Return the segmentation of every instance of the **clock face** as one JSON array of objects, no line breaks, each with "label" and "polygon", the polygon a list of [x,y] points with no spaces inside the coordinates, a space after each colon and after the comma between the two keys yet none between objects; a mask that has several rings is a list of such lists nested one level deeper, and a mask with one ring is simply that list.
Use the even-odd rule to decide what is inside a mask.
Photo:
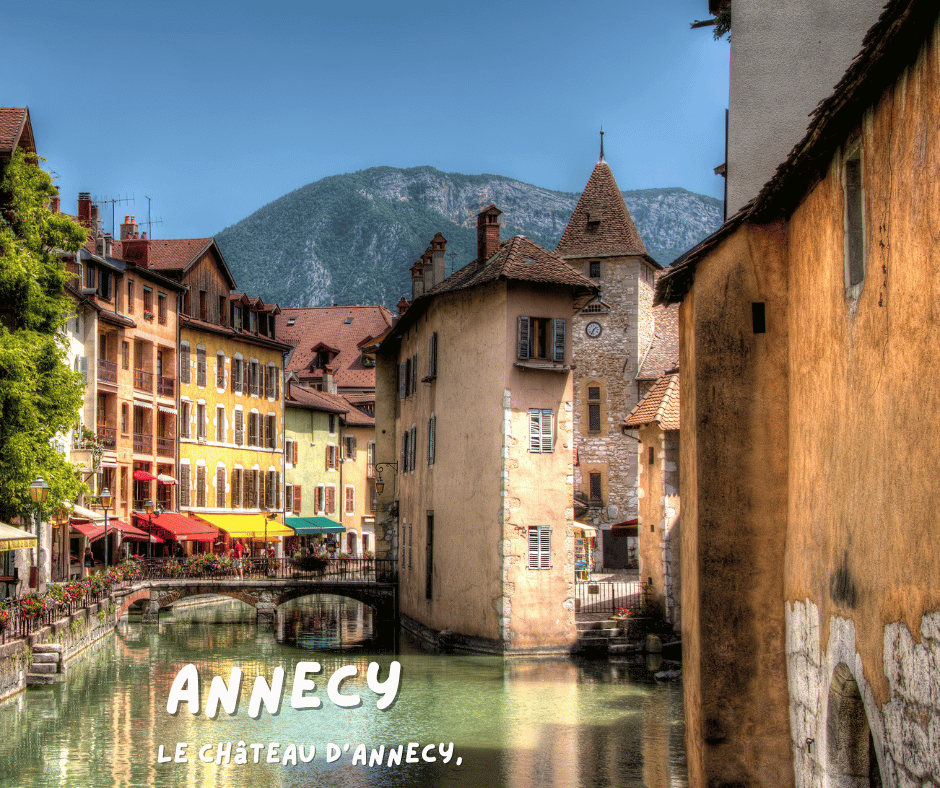
[{"label": "clock face", "polygon": [[588,323],[586,327],[586,332],[589,337],[594,338],[600,336],[602,329],[601,325],[597,321],[593,321]]}]

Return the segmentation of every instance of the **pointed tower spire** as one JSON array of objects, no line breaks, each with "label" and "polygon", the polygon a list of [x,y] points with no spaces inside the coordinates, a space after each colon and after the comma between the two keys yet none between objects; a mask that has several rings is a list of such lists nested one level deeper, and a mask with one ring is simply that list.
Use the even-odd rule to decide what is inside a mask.
[{"label": "pointed tower spire", "polygon": [[600,133],[600,156],[599,161],[605,161],[604,150],[604,143],[603,139],[604,135],[603,129],[601,126]]}]

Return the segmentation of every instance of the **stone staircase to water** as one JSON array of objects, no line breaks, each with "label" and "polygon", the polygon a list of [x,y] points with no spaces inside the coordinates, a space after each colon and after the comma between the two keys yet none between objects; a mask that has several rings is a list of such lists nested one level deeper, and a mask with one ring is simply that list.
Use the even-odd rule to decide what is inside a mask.
[{"label": "stone staircase to water", "polygon": [[630,642],[626,635],[625,622],[608,619],[597,621],[577,621],[578,641],[577,649],[579,653],[592,654],[625,654],[637,652],[640,648],[635,644]]},{"label": "stone staircase to water", "polygon": [[26,676],[26,686],[53,684],[64,679],[63,646],[59,644],[37,644],[32,647],[32,660]]}]

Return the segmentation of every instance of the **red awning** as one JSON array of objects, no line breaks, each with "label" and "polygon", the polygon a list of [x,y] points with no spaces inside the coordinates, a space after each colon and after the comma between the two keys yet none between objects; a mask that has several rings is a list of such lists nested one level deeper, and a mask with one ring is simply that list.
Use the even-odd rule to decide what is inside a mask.
[{"label": "red awning", "polygon": [[145,470],[138,469],[133,471],[133,479],[137,481],[152,481],[157,478]]},{"label": "red awning", "polygon": [[157,475],[157,479],[158,483],[165,485],[177,485],[178,481],[170,475],[161,473]]},{"label": "red awning", "polygon": [[84,521],[80,522],[70,521],[71,527],[84,535],[91,541],[95,541],[104,536],[104,528],[103,523],[100,525],[93,522]]},{"label": "red awning", "polygon": [[[148,534],[146,531],[118,520],[115,520],[110,523],[110,528],[116,528],[122,532],[124,539],[140,541],[148,541]],[[162,543],[165,541],[155,534],[150,536],[151,543]]]},{"label": "red awning", "polygon": [[179,541],[212,542],[219,536],[218,530],[198,521],[176,513],[167,512],[159,516],[153,517],[153,524],[155,528],[159,528],[171,538]]}]

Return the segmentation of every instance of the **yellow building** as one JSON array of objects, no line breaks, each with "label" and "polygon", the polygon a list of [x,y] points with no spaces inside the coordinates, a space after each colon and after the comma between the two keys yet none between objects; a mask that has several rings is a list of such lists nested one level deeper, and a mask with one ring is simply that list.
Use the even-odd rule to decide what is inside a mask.
[{"label": "yellow building", "polygon": [[[259,551],[265,539],[272,543],[293,532],[283,525],[283,439],[284,423],[282,379],[283,355],[291,347],[275,338],[275,317],[278,307],[234,291],[235,282],[213,239],[133,240],[145,265],[187,286],[180,315],[179,364],[180,397],[179,412],[179,511],[224,530],[225,546],[239,537]],[[179,534],[181,541],[198,541],[205,536]]]}]

